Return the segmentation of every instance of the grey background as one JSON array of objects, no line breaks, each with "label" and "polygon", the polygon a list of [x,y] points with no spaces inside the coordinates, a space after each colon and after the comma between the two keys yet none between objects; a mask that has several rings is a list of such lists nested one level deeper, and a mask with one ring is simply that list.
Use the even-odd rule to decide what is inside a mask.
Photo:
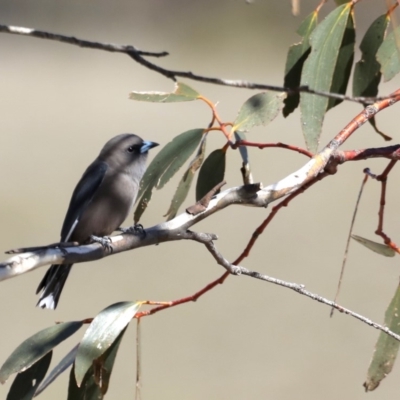
[{"label": "grey background", "polygon": [[[56,242],[72,191],[81,174],[109,138],[122,132],[133,132],[163,145],[185,130],[208,125],[210,110],[200,102],[177,104],[152,104],[129,101],[130,90],[172,90],[172,82],[134,63],[128,56],[84,49],[50,41],[0,34],[0,113],[1,250]],[[364,398],[363,384],[378,332],[356,320],[338,313],[330,320],[328,308],[288,290],[244,277],[233,277],[199,300],[142,320],[143,399],[219,399]],[[144,50],[169,51],[172,55],[159,61],[162,66],[221,77],[281,85],[287,47],[299,39],[295,32],[301,21],[318,3],[303,0],[300,18],[291,16],[289,1],[256,0],[251,6],[240,0],[200,1],[159,0],[135,1],[44,1],[0,0],[1,23],[36,28],[92,40],[134,45]],[[54,322],[93,317],[104,307],[122,300],[171,300],[192,294],[224,272],[199,244],[180,242],[146,248],[74,267],[56,313],[34,308],[37,299],[34,292],[46,268],[1,283],[0,297],[2,324],[0,359],[1,363],[22,340]],[[382,159],[344,164],[336,175],[319,183],[279,213],[242,265],[279,278],[304,284],[310,290],[333,299],[347,235],[364,168],[368,166],[378,174],[388,162]],[[380,322],[398,283],[398,258],[386,259],[352,243],[339,303]],[[218,247],[229,260],[236,259],[254,230],[271,210],[231,207],[199,224],[195,229],[219,234]],[[249,149],[255,179],[269,185],[304,164],[305,157],[278,149],[263,150]],[[135,323],[124,336],[111,381],[108,399],[132,399],[135,382]],[[254,92],[186,81],[218,105],[222,120],[233,121],[241,104]],[[253,140],[303,145],[298,111],[286,120],[281,116],[266,128],[255,129],[248,137]],[[373,240],[379,202],[379,184],[371,181],[365,190],[354,231]],[[348,102],[327,113],[321,142],[322,146],[360,111],[359,105]],[[395,169],[389,179],[385,231],[397,242],[400,232],[397,213],[399,172]],[[141,221],[147,227],[162,221],[180,174],[161,191],[154,193],[153,202]],[[360,33],[385,9],[385,2],[366,0],[356,6],[356,21]],[[366,124],[343,146],[347,149],[386,145]],[[398,366],[369,399],[396,398],[400,391]],[[397,142],[398,106],[378,115],[379,126]],[[229,151],[227,177],[228,187],[241,184],[239,153]],[[68,374],[64,375],[41,396],[44,400],[65,398]],[[84,330],[57,348],[52,362],[59,359],[78,341]],[[222,134],[211,134],[207,151],[224,146]],[[398,78],[382,86],[382,95],[397,88]],[[10,384],[0,387],[0,398],[5,398]],[[334,8],[330,1],[321,15]],[[186,205],[194,203],[192,191]]]}]

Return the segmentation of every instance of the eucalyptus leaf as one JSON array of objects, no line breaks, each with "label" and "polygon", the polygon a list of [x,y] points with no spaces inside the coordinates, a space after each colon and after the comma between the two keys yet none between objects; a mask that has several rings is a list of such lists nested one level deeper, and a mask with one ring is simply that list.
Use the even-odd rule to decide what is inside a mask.
[{"label": "eucalyptus leaf", "polygon": [[[351,13],[350,13],[344,33],[338,56],[337,58],[331,85],[329,92],[341,94],[346,94],[347,87],[350,77],[354,58],[355,40],[355,30],[353,17]],[[344,100],[329,98],[328,103],[327,110],[331,109],[342,102]]]},{"label": "eucalyptus leaf", "polygon": [[80,387],[76,384],[75,371],[74,365],[71,369],[69,381],[68,392],[68,396],[67,400],[102,400],[104,397],[99,386],[95,383],[93,367],[90,368],[85,377]]},{"label": "eucalyptus leaf", "polygon": [[351,237],[359,243],[366,247],[374,252],[387,257],[394,257],[396,253],[392,248],[384,244],[375,242],[365,238],[355,235],[351,235]]},{"label": "eucalyptus leaf", "polygon": [[50,364],[52,357],[52,351],[49,351],[45,356],[41,358],[32,365],[27,369],[22,372],[18,373],[13,383],[7,396],[7,400],[31,400],[35,395],[36,390],[45,376]]},{"label": "eucalyptus leaf", "polygon": [[0,382],[3,383],[8,379],[11,374],[23,371],[28,368],[34,363],[45,355],[60,343],[76,332],[83,324],[81,321],[73,321],[54,325],[33,335],[16,348],[3,365],[0,370]]},{"label": "eucalyptus leaf", "polygon": [[[311,51],[303,67],[302,73],[301,84],[315,90],[330,92],[333,86],[339,88],[343,91],[347,79],[341,80],[339,74],[334,72],[338,68],[342,71],[348,72],[348,63],[352,53],[351,46],[354,48],[354,42],[349,44],[347,37],[351,39],[354,35],[354,29],[353,22],[348,22],[351,17],[352,3],[347,3],[338,7],[333,11],[315,28],[310,37]],[[324,97],[303,92],[300,96],[300,103],[302,126],[303,133],[306,143],[308,149],[313,152],[317,151],[324,116],[329,104],[329,99]],[[345,53],[341,57],[341,48]],[[345,36],[346,30],[349,31]]]},{"label": "eucalyptus leaf", "polygon": [[[300,86],[301,76],[304,63],[308,56],[311,50],[309,39],[311,34],[317,25],[318,11],[313,11],[310,15],[305,18],[296,32],[303,38],[300,42],[292,45],[289,49],[286,61],[285,71],[284,86],[286,88],[296,88]],[[299,103],[300,97],[299,93],[295,93],[287,96],[287,97],[284,101],[283,115],[286,117],[296,109]]]},{"label": "eucalyptus leaf", "polygon": [[187,197],[190,188],[195,174],[202,164],[204,159],[205,154],[206,142],[206,135],[203,135],[203,138],[201,142],[197,153],[195,157],[191,162],[189,166],[178,185],[177,189],[171,201],[170,207],[165,216],[169,220],[173,219],[176,215],[179,208]]},{"label": "eucalyptus leaf", "polygon": [[78,387],[75,376],[75,366],[71,369],[68,392],[68,400],[99,400],[103,399],[108,390],[110,379],[116,356],[118,350],[126,329],[125,327],[107,351],[101,356],[95,360],[85,375],[80,387]]},{"label": "eucalyptus leaf", "polygon": [[39,395],[42,392],[62,373],[74,363],[79,343],[71,349],[68,353],[57,365],[50,373],[36,391],[35,396]]},{"label": "eucalyptus leaf", "polygon": [[400,36],[400,24],[393,31],[388,34],[379,48],[377,55],[377,59],[381,66],[381,71],[384,77],[384,82],[391,80],[400,70],[400,50],[398,41]]},{"label": "eucalyptus leaf", "polygon": [[242,106],[234,123],[232,130],[237,131],[237,130],[244,131],[250,130],[253,127],[261,125],[266,125],[276,117],[283,106],[283,101],[286,96],[286,92],[278,93],[271,91],[260,93],[249,98]]},{"label": "eucalyptus leaf", "polygon": [[129,98],[133,100],[143,101],[150,102],[165,103],[178,102],[191,101],[195,100],[199,98],[200,94],[189,86],[181,82],[176,82],[174,92],[170,93],[164,92],[140,92],[134,91],[130,93]]},{"label": "eucalyptus leaf", "polygon": [[204,197],[207,193],[219,183],[223,181],[225,172],[225,163],[226,153],[224,149],[218,149],[211,152],[204,162],[199,172],[196,188],[196,201],[198,201]]},{"label": "eucalyptus leaf", "polygon": [[86,373],[93,364],[93,361],[97,360],[101,356],[109,349],[120,334],[126,327],[140,308],[141,303],[127,302],[120,302],[112,305],[101,311],[94,319],[87,330],[78,348],[75,360],[75,373],[77,385],[80,387]]},{"label": "eucalyptus leaf", "polygon": [[375,19],[366,32],[360,44],[361,58],[356,64],[353,79],[353,96],[375,97],[378,93],[378,86],[381,78],[380,65],[376,58],[378,50],[381,45],[386,34],[390,19],[387,14],[384,14]]},{"label": "eucalyptus leaf", "polygon": [[[360,49],[362,53],[361,59],[356,63],[353,78],[353,96],[374,97],[378,96],[378,89],[381,78],[381,66],[377,59],[377,53],[386,35],[390,20],[390,16],[385,13],[374,20],[366,32],[360,45]],[[391,140],[391,137],[387,135],[378,128],[376,122],[375,117],[371,117],[368,121],[375,131],[379,134],[386,140]]]},{"label": "eucalyptus leaf", "polygon": [[[373,391],[387,375],[391,372],[399,350],[400,342],[383,332],[380,332],[378,340],[376,344],[374,353],[368,370],[366,382],[364,384],[366,391]],[[385,313],[385,326],[395,333],[400,335],[400,286],[398,286],[395,294]]]},{"label": "eucalyptus leaf", "polygon": [[137,207],[134,214],[135,223],[139,220],[151,199],[153,188],[161,189],[183,165],[194,151],[199,144],[204,134],[204,129],[194,129],[185,132],[177,136],[163,148],[155,157],[151,163],[147,168],[142,180],[141,185],[137,199],[139,200]]}]

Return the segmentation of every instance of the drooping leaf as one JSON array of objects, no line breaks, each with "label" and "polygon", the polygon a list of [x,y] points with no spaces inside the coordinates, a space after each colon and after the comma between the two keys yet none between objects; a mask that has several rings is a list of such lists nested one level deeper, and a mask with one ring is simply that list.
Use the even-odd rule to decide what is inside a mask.
[{"label": "drooping leaf", "polygon": [[79,346],[75,360],[75,373],[77,385],[80,386],[86,373],[93,364],[93,361],[97,359],[105,353],[112,345],[119,335],[126,327],[132,319],[140,307],[141,303],[125,302],[120,302],[112,305],[100,312],[94,319],[87,330]]},{"label": "drooping leaf", "polygon": [[253,126],[266,125],[276,117],[283,106],[283,101],[286,96],[286,93],[278,93],[270,91],[257,94],[249,98],[242,106],[234,123],[233,130],[235,131],[239,130],[244,131],[250,130]]},{"label": "drooping leaf", "polygon": [[76,332],[82,325],[82,321],[73,321],[55,325],[45,329],[33,335],[16,348],[3,365],[0,370],[0,382],[3,383],[8,379],[11,374],[23,371],[30,367],[34,363],[45,355],[60,343]]},{"label": "drooping leaf", "polygon": [[[314,30],[310,37],[311,51],[303,67],[301,84],[310,87],[311,89],[329,92],[331,89],[334,81],[335,71],[340,54],[341,46],[345,45],[344,53],[347,57],[343,56],[343,61],[341,64],[341,70],[345,69],[346,64],[345,59],[348,59],[349,49],[347,41],[343,42],[346,30],[349,26],[349,18],[351,18],[352,3],[347,3],[338,7],[327,16]],[[324,115],[327,109],[329,101],[328,98],[307,93],[302,93],[300,97],[300,102],[302,127],[307,147],[311,152],[316,152],[321,132]],[[343,86],[343,82],[335,81],[335,87]]]},{"label": "drooping leaf", "polygon": [[133,100],[163,103],[180,102],[196,100],[201,95],[189,86],[181,82],[177,82],[175,85],[175,89],[172,93],[162,92],[138,92],[134,91],[130,93],[129,98]]},{"label": "drooping leaf", "polygon": [[[384,39],[390,20],[390,16],[387,14],[383,14],[376,19],[367,30],[360,45],[360,49],[362,53],[361,59],[356,64],[353,77],[353,96],[374,97],[378,95],[378,87],[381,79],[380,64],[376,58],[378,50]],[[386,140],[391,140],[391,137],[380,131],[376,124],[375,118],[374,117],[368,120],[374,130]]]},{"label": "drooping leaf", "polygon": [[[391,371],[399,350],[400,342],[381,331],[378,340],[376,344],[374,353],[368,370],[366,382],[364,384],[366,391],[373,391],[380,383]],[[385,326],[395,333],[400,335],[400,286],[398,286],[395,294],[385,313]]]},{"label": "drooping leaf", "polygon": [[108,390],[109,382],[114,364],[115,358],[126,329],[125,327],[111,346],[100,358],[96,359],[85,375],[85,376],[79,388],[77,385],[75,375],[75,367],[71,368],[68,393],[68,400],[100,400],[104,398],[104,396]]},{"label": "drooping leaf", "polygon": [[139,202],[134,214],[134,219],[137,223],[150,201],[153,188],[161,189],[188,159],[199,144],[202,138],[204,131],[203,129],[194,129],[185,132],[177,136],[162,149],[155,157],[146,170],[141,183],[141,187],[137,198]]},{"label": "drooping leaf", "polygon": [[353,79],[353,96],[375,97],[378,93],[378,86],[381,78],[380,65],[376,58],[376,54],[384,39],[390,19],[387,14],[383,14],[372,23],[365,34],[360,45],[360,49],[362,53],[360,61],[357,62],[355,67]]},{"label": "drooping leaf", "polygon": [[109,383],[112,371],[117,353],[121,342],[126,330],[126,327],[119,335],[108,350],[98,359],[96,361],[93,366],[94,372],[94,379],[95,383],[100,389],[104,396],[107,392],[109,387]]},{"label": "drooping leaf", "polygon": [[[317,24],[318,11],[313,11],[301,24],[297,32],[302,38],[300,42],[292,45],[289,49],[286,61],[285,71],[284,86],[286,88],[296,88],[300,86],[301,74],[303,65],[309,54],[311,49],[309,41],[310,36]],[[299,103],[300,96],[299,93],[288,95],[284,102],[283,114],[285,118],[296,109]]]},{"label": "drooping leaf", "polygon": [[195,157],[191,162],[189,166],[178,185],[177,189],[172,200],[168,211],[166,215],[168,221],[169,220],[173,219],[176,215],[179,208],[182,204],[186,198],[195,174],[202,164],[204,159],[205,154],[206,142],[206,135],[203,135],[198,151]]},{"label": "drooping leaf", "polygon": [[28,368],[22,372],[18,373],[13,383],[7,396],[7,400],[30,400],[34,397],[36,390],[43,379],[49,367],[51,361],[52,355],[52,351],[49,351],[45,356],[41,358],[33,364]]},{"label": "drooping leaf", "polygon": [[351,235],[352,238],[369,249],[381,255],[388,257],[394,257],[396,253],[392,248],[384,244],[378,243],[362,237],[355,235]]},{"label": "drooping leaf", "polygon": [[[330,92],[334,93],[345,94],[351,73],[354,58],[355,38],[355,32],[353,16],[350,12],[350,16],[347,20],[347,25],[344,32],[342,41],[337,59],[330,89]],[[329,98],[328,103],[327,110],[331,109],[342,102],[344,100]]]},{"label": "drooping leaf", "polygon": [[384,82],[391,80],[400,70],[400,43],[399,45],[400,37],[400,24],[393,31],[388,34],[379,48],[377,55],[377,59],[381,66],[381,71],[384,77]]},{"label": "drooping leaf", "polygon": [[73,347],[69,353],[64,357],[50,373],[36,391],[35,396],[39,395],[42,392],[62,373],[74,363],[79,343]]},{"label": "drooping leaf", "polygon": [[67,400],[102,400],[104,396],[103,395],[99,386],[95,384],[93,368],[92,366],[86,374],[82,383],[80,387],[77,386],[75,375],[75,369],[74,365],[71,369],[69,381],[68,392],[68,396]]},{"label": "drooping leaf", "polygon": [[211,152],[204,162],[199,172],[196,188],[196,201],[198,201],[204,197],[207,193],[219,183],[223,181],[225,170],[225,163],[226,153],[224,149],[218,149]]}]

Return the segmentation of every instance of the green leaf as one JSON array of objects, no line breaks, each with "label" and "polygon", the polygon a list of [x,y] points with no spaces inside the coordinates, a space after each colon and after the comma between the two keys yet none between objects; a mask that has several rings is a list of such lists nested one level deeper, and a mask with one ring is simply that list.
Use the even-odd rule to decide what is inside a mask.
[{"label": "green leaf", "polygon": [[126,327],[119,335],[108,350],[98,359],[93,364],[89,369],[84,378],[80,387],[77,386],[75,375],[75,367],[72,368],[70,376],[68,394],[68,400],[90,400],[92,399],[97,400],[102,399],[108,390],[109,382],[117,352],[118,350],[124,334],[126,330]]},{"label": "green leaf", "polygon": [[400,70],[400,47],[399,43],[400,33],[400,24],[384,39],[377,53],[377,59],[381,66],[381,71],[384,77],[384,82],[391,80]]},{"label": "green leaf", "polygon": [[378,243],[362,237],[355,235],[351,235],[352,238],[369,249],[381,255],[388,257],[394,257],[396,253],[392,248],[384,244]]},{"label": "green leaf", "polygon": [[104,396],[103,395],[99,386],[95,384],[93,367],[90,368],[85,377],[80,387],[77,386],[75,375],[75,366],[71,370],[70,374],[68,390],[68,396],[67,400],[102,400]]},{"label": "green leaf", "polygon": [[376,58],[377,52],[382,43],[386,33],[389,22],[388,14],[383,14],[374,21],[368,29],[364,36],[360,45],[360,49],[362,53],[360,61],[357,62],[355,67],[353,79],[353,96],[375,97],[378,93],[378,86],[381,78],[380,65]]},{"label": "green leaf", "polygon": [[138,92],[134,91],[130,93],[129,98],[133,100],[152,102],[164,103],[179,102],[190,101],[195,100],[199,98],[200,94],[189,86],[181,82],[176,82],[174,92],[170,93],[162,92]]},{"label": "green leaf", "polygon": [[74,363],[79,343],[57,364],[57,365],[50,373],[40,386],[35,392],[35,396],[39,395],[42,392],[62,373]]},{"label": "green leaf", "polygon": [[[304,65],[302,73],[301,84],[316,90],[329,92],[334,84],[335,87],[342,87],[344,83],[337,80],[333,81],[339,77],[335,75],[335,71],[339,59],[340,61],[339,70],[346,70],[346,60],[349,56],[349,42],[344,41],[346,29],[349,29],[349,18],[351,18],[352,3],[346,3],[333,11],[317,26],[310,37],[310,41],[312,49]],[[324,115],[328,107],[329,99],[324,97],[306,93],[302,93],[300,97],[300,102],[302,125],[303,132],[308,150],[313,152],[317,151],[319,139],[321,132]],[[344,55],[340,56],[340,51],[343,45]],[[353,36],[349,32],[348,37]]]},{"label": "green leaf", "polygon": [[[286,88],[296,88],[300,86],[301,74],[305,60],[306,60],[311,50],[309,39],[310,36],[317,24],[318,11],[313,11],[301,24],[297,32],[302,38],[300,42],[292,45],[289,49],[286,61],[285,71],[284,86]],[[289,96],[284,101],[283,115],[286,117],[296,109],[299,103],[300,96],[298,92]]]},{"label": "green leaf", "polygon": [[[364,384],[366,391],[373,391],[380,383],[391,371],[399,350],[400,342],[381,331],[378,340],[376,344],[374,353],[368,370],[366,382]],[[385,326],[395,333],[400,335],[400,286],[398,286],[395,294],[385,314]]]},{"label": "green leaf", "polygon": [[43,357],[33,364],[27,369],[22,372],[18,373],[13,383],[7,396],[7,400],[31,400],[35,395],[36,390],[39,385],[43,379],[49,367],[51,361],[52,355],[52,350]]},{"label": "green leaf", "polygon": [[109,382],[114,364],[117,353],[121,342],[126,330],[126,327],[120,334],[110,347],[96,362],[93,366],[94,372],[94,380],[96,385],[100,388],[103,395],[107,393],[109,386]]},{"label": "green leaf", "polygon": [[286,93],[278,93],[270,91],[257,94],[251,97],[243,104],[235,121],[232,130],[235,131],[239,130],[246,131],[255,126],[266,125],[276,117],[283,106],[283,101],[286,96]]},{"label": "green leaf", "polygon": [[119,302],[108,307],[99,313],[94,319],[87,330],[78,348],[75,363],[75,373],[77,385],[80,386],[86,373],[93,364],[93,361],[98,359],[110,348],[121,332],[125,329],[136,313],[141,305],[141,303],[125,302]]},{"label": "green leaf", "polygon": [[3,383],[8,379],[11,374],[18,372],[24,371],[54,348],[56,346],[63,341],[76,332],[82,325],[82,321],[73,321],[71,322],[61,323],[45,329],[35,334],[26,340],[16,348],[3,365],[0,370],[0,382]]},{"label": "green leaf", "polygon": [[[351,13],[348,19],[337,59],[332,81],[330,92],[334,93],[345,94],[349,80],[352,66],[354,58],[355,36],[354,21]],[[342,102],[343,100],[329,98],[327,110],[331,109]]]},{"label": "green leaf", "polygon": [[[360,45],[360,49],[362,53],[361,59],[356,64],[353,77],[353,96],[375,97],[378,93],[378,87],[381,79],[380,64],[376,58],[378,49],[381,45],[386,34],[390,19],[389,14],[383,14],[374,21],[368,29],[364,36]],[[368,120],[368,121],[376,132],[382,136],[386,140],[391,140],[391,138],[381,131],[378,128],[374,117]]]},{"label": "green leaf", "polygon": [[224,179],[225,167],[225,162],[226,152],[222,149],[217,149],[212,152],[207,158],[204,162],[200,170],[197,182],[196,189],[196,201],[198,201],[204,197],[208,192]]},{"label": "green leaf", "polygon": [[147,207],[152,195],[152,188],[161,189],[182,166],[188,159],[199,144],[203,136],[204,129],[194,129],[185,132],[177,136],[162,149],[155,157],[147,169],[142,179],[140,191],[137,198],[139,202],[134,214],[134,221],[138,222],[141,216]]},{"label": "green leaf", "polygon": [[195,157],[191,162],[189,166],[178,185],[177,189],[172,200],[168,211],[166,215],[168,221],[169,220],[173,219],[176,215],[179,208],[182,204],[186,198],[195,174],[202,164],[204,159],[205,154],[206,142],[206,135],[203,135],[198,151]]}]

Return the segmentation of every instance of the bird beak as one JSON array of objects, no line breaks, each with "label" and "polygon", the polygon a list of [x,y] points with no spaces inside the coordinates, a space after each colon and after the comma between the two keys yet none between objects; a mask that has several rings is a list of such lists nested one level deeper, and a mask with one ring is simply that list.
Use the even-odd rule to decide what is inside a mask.
[{"label": "bird beak", "polygon": [[145,153],[152,148],[158,146],[159,144],[154,142],[148,141],[143,141],[143,143],[140,149],[140,153],[142,154]]},{"label": "bird beak", "polygon": [[142,147],[140,149],[140,153],[142,154],[147,152],[154,147],[158,146],[158,143],[153,142],[143,141]]}]

